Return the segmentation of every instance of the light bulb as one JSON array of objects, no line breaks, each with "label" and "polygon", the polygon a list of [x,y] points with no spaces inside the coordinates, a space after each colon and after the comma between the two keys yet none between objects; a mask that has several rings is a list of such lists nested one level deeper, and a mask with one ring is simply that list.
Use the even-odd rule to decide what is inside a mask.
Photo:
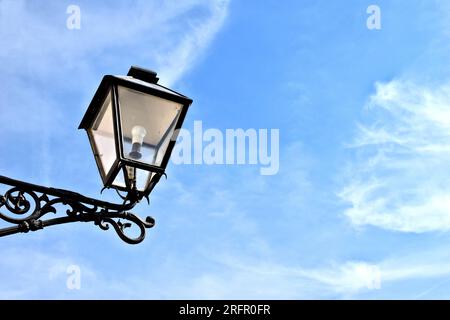
[{"label": "light bulb", "polygon": [[132,149],[130,153],[129,154],[130,157],[137,160],[141,158],[142,157],[141,150],[141,149],[145,135],[146,136],[147,132],[145,128],[141,126],[137,125],[132,128]]}]

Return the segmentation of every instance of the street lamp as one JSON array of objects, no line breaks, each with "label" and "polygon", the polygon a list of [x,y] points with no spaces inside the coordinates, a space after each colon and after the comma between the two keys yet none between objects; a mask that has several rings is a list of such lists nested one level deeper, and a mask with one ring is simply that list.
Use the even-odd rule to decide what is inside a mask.
[{"label": "street lamp", "polygon": [[[192,100],[181,94],[158,84],[158,80],[156,72],[132,66],[126,76],[104,76],[78,128],[86,130],[104,187],[110,189],[115,189],[123,200],[123,204],[114,204],[86,197],[71,191],[44,187],[0,176],[0,183],[12,186],[0,199],[0,209],[5,208],[11,213],[22,217],[11,217],[0,212],[0,219],[16,226],[0,229],[0,237],[21,232],[35,231],[51,225],[80,221],[93,222],[105,231],[111,224],[122,240],[132,244],[141,242],[145,236],[145,229],[153,227],[155,221],[148,216],[145,221],[127,211],[131,209],[144,197],[148,199],[150,193],[165,172],[176,138]],[[65,217],[41,220],[44,215],[57,212],[55,205],[62,204],[70,207]],[[141,230],[139,236],[132,238],[125,234],[125,229],[136,224]],[[120,219],[128,220],[123,224]]]}]

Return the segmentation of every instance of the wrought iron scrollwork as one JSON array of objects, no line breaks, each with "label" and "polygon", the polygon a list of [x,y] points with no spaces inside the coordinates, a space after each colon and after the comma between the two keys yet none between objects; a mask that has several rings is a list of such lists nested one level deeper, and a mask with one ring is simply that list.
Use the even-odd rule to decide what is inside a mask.
[{"label": "wrought iron scrollwork", "polygon": [[[130,244],[138,244],[144,240],[147,228],[152,228],[155,224],[154,218],[148,217],[144,220],[129,211],[139,202],[140,197],[132,192],[129,193],[122,204],[116,204],[93,199],[71,191],[40,186],[0,176],[0,183],[11,187],[2,197],[0,194],[0,219],[14,226],[0,229],[0,237],[20,233],[26,233],[30,231],[36,231],[50,226],[75,222],[92,222],[103,230],[108,230],[111,226],[122,240]],[[63,206],[67,208],[64,216],[45,219],[50,214],[58,214],[57,206]],[[134,237],[127,235],[126,230],[133,226],[139,227],[139,234]],[[4,209],[10,213],[5,215]]]}]

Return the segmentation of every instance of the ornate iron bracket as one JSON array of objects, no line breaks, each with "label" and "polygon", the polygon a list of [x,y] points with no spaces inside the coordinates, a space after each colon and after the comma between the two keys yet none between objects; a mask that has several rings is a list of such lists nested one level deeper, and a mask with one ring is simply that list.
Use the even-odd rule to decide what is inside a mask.
[{"label": "ornate iron bracket", "polygon": [[[131,192],[126,196],[123,204],[115,204],[87,197],[71,191],[40,186],[0,176],[0,184],[12,186],[2,197],[0,194],[0,219],[14,225],[0,230],[0,237],[20,233],[26,233],[30,231],[36,231],[50,226],[75,222],[93,222],[103,230],[108,230],[111,225],[120,238],[128,244],[138,244],[144,240],[147,228],[152,228],[155,223],[153,218],[147,217],[145,221],[129,212],[140,200],[139,195]],[[43,220],[42,218],[50,213],[57,214],[56,205],[68,206],[65,216]],[[128,236],[125,230],[133,225],[137,226],[141,232],[135,237]],[[8,210],[10,215],[3,214],[2,209]],[[125,220],[123,223],[120,219]]]}]

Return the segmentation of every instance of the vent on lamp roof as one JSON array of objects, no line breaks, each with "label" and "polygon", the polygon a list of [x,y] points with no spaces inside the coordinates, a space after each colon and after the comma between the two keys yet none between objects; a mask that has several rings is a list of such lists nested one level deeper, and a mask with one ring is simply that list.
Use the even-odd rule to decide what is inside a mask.
[{"label": "vent on lamp roof", "polygon": [[135,66],[132,66],[129,71],[127,75],[140,80],[147,82],[156,84],[157,83],[159,79],[156,72]]}]

